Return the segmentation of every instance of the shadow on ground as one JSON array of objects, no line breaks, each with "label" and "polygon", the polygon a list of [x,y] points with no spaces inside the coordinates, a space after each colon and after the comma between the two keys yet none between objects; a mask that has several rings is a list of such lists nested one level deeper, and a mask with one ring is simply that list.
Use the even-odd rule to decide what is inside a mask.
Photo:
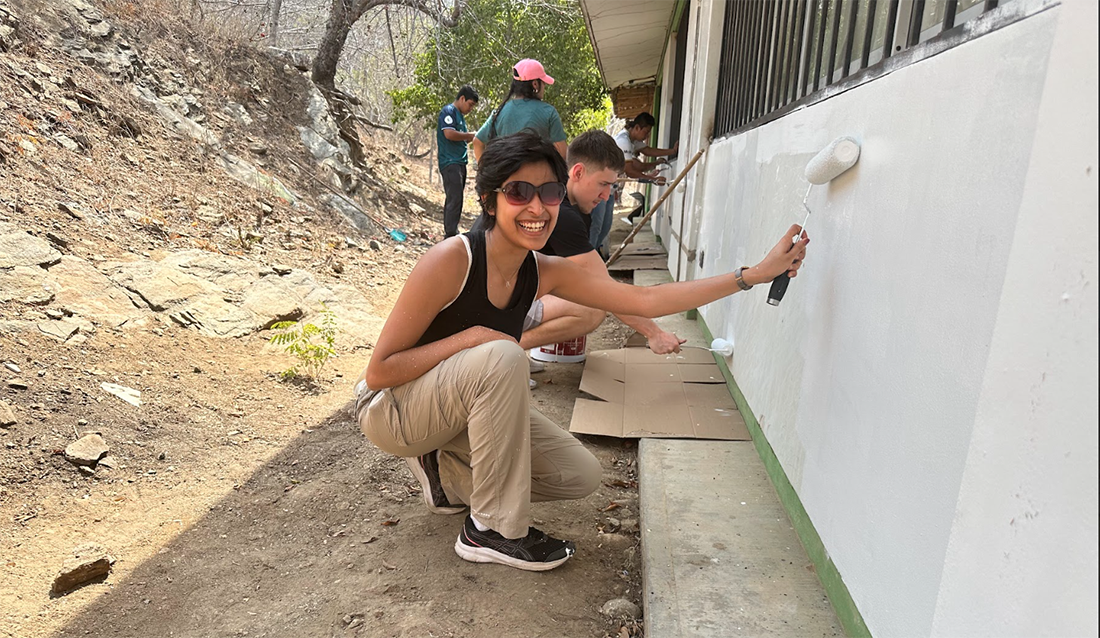
[{"label": "shadow on ground", "polygon": [[[68,623],[55,636],[351,636],[603,636],[606,622],[598,615],[598,606],[624,589],[623,551],[610,552],[596,531],[600,505],[608,496],[598,492],[585,501],[536,505],[536,521],[581,545],[577,558],[556,571],[541,574],[462,562],[452,548],[463,517],[428,514],[403,461],[383,454],[367,442],[352,419],[350,403],[312,430],[307,430],[209,512]],[[628,539],[630,559],[637,541]]]}]

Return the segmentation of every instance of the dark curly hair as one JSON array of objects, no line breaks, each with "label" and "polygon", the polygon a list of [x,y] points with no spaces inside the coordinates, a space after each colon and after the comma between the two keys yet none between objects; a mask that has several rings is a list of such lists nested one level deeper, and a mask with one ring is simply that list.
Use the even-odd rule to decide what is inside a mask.
[{"label": "dark curly hair", "polygon": [[495,216],[489,213],[495,209],[496,198],[494,191],[503,186],[509,177],[526,165],[540,162],[548,164],[559,182],[565,184],[568,179],[568,171],[564,160],[554,146],[532,131],[522,131],[512,135],[496,138],[487,144],[479,162],[475,188],[482,210],[480,217],[476,225],[487,230],[495,225]]}]

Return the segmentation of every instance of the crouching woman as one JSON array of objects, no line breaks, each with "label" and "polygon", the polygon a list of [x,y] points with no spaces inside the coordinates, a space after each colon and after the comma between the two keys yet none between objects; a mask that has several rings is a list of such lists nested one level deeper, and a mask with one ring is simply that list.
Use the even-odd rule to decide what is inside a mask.
[{"label": "crouching woman", "polygon": [[602,476],[599,462],[576,439],[530,406],[528,359],[518,344],[529,307],[538,298],[549,293],[579,304],[616,313],[656,317],[696,308],[788,271],[794,277],[803,260],[808,239],[792,242],[799,229],[794,225],[758,266],[707,279],[643,288],[616,282],[605,274],[593,275],[568,260],[537,254],[551,234],[566,190],[567,170],[559,152],[534,134],[521,133],[497,139],[485,148],[475,187],[482,206],[482,230],[447,239],[429,250],[414,267],[382,331],[358,391],[357,414],[362,431],[380,450],[405,458],[423,488],[425,501],[433,512],[451,514],[469,510],[455,544],[455,552],[467,561],[499,563],[530,571],[553,569],[573,555],[575,546],[530,526],[532,501],[582,498],[596,489]]}]

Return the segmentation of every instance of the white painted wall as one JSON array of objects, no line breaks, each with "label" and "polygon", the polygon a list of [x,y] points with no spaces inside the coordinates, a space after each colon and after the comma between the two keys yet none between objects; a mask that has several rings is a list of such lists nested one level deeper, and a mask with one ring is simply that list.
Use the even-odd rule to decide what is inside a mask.
[{"label": "white painted wall", "polygon": [[[698,219],[698,230],[684,240],[699,252],[691,277],[722,273],[759,260],[791,223],[801,222],[802,171],[809,158],[836,136],[853,135],[862,141],[862,161],[848,173],[810,193],[810,257],[779,308],[769,307],[764,289],[734,296],[701,309],[715,335],[735,338],[734,374],[872,633],[877,636],[1096,634],[1097,556],[1096,90],[1096,4],[1089,9],[1056,7],[710,147],[694,183],[700,196],[669,211]],[[693,118],[705,117],[698,100]],[[719,46],[721,37],[700,45]]]}]

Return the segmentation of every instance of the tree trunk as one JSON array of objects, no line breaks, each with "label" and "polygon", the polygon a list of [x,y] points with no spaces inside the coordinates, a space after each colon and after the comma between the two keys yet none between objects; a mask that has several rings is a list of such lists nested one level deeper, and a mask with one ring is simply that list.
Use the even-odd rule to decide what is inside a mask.
[{"label": "tree trunk", "polygon": [[353,25],[362,14],[362,9],[356,0],[333,0],[324,35],[321,40],[313,63],[312,80],[318,87],[331,90],[335,89],[335,76],[340,58],[349,33]]},{"label": "tree trunk", "polygon": [[274,47],[278,47],[278,40],[282,0],[272,0],[271,5],[271,9],[269,19],[269,27],[268,31],[270,46]]}]

